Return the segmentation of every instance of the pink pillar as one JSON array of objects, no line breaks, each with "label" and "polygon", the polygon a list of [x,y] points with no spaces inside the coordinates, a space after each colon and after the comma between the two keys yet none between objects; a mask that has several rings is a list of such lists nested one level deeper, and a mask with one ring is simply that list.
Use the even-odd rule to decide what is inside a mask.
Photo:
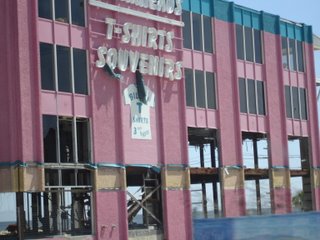
[{"label": "pink pillar", "polygon": [[[279,36],[267,32],[263,32],[265,62],[265,74],[264,76],[267,81],[266,87],[268,112],[267,119],[269,130],[269,157],[271,165],[270,167],[288,167],[288,140],[286,126],[286,114],[284,90],[284,84],[282,74],[281,45],[281,40]],[[284,189],[275,188],[274,184],[272,184],[271,198],[273,210],[274,213],[286,213],[291,212],[291,201],[290,184],[284,187]],[[277,121],[274,119],[280,119]]]},{"label": "pink pillar", "polygon": [[0,66],[1,77],[0,86],[0,107],[1,111],[0,118],[0,158],[2,162],[29,161],[41,161],[41,137],[40,104],[39,100],[40,88],[38,61],[37,27],[36,23],[37,15],[36,1],[21,1],[14,0],[10,1],[0,1],[0,28],[3,36],[0,40],[1,63]]},{"label": "pink pillar", "polygon": [[96,239],[101,240],[109,239],[108,240],[128,239],[128,230],[126,200],[126,191],[99,191],[94,193],[95,201],[95,213],[94,215],[96,219]]},{"label": "pink pillar", "polygon": [[[226,167],[235,165],[242,166],[242,147],[240,124],[240,118],[238,86],[238,79],[236,73],[236,59],[235,34],[234,25],[227,22],[215,19],[215,33],[217,73],[217,93],[219,101],[219,112],[218,116],[220,140],[220,157],[222,165]],[[245,215],[245,196],[243,187],[234,186],[234,189],[222,189],[223,193],[223,212],[226,217]]]}]

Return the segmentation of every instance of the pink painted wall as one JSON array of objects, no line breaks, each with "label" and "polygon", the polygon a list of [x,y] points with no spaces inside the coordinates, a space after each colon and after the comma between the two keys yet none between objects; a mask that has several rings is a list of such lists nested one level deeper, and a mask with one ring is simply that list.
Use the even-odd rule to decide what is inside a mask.
[{"label": "pink painted wall", "polygon": [[0,100],[0,107],[1,111],[0,118],[0,162],[12,162],[19,160],[24,162],[31,161],[41,161],[41,140],[40,101],[40,87],[38,71],[38,58],[37,29],[35,25],[37,14],[37,10],[35,5],[35,1],[28,2],[24,1],[0,1],[0,28],[3,36],[0,40],[1,63]]},{"label": "pink painted wall", "polygon": [[180,190],[163,190],[162,193],[164,210],[165,212],[164,218],[165,234],[165,239],[168,240],[182,239],[185,240],[193,240],[192,233],[192,222],[190,221],[191,217],[191,205],[190,192],[187,190],[182,191]]}]

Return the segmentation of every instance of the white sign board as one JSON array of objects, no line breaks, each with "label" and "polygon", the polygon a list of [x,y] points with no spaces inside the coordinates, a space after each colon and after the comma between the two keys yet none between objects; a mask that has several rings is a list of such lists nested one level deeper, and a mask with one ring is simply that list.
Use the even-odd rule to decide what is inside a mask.
[{"label": "white sign board", "polygon": [[124,96],[125,104],[129,104],[131,107],[131,135],[132,139],[141,139],[150,140],[152,139],[150,121],[150,107],[155,107],[155,97],[153,92],[145,85],[146,96],[146,100],[147,104],[142,103],[139,99],[136,84],[130,84],[124,91]]}]

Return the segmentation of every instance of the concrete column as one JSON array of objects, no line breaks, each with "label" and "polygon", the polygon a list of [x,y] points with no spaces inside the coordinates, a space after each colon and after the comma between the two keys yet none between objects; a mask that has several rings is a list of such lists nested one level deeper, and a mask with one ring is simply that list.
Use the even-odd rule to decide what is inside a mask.
[{"label": "concrete column", "polygon": [[165,238],[163,238],[167,240],[182,239],[189,240],[193,239],[192,234],[191,211],[190,184],[190,180],[189,169],[182,166],[165,166],[162,171],[162,185],[163,213],[163,217],[165,233]]},{"label": "concrete column", "polygon": [[94,192],[94,197],[95,201],[93,210],[96,221],[95,231],[96,239],[101,240],[109,239],[108,240],[128,239],[127,209],[126,198],[126,183],[125,170],[124,168],[104,167],[100,167],[95,171]]}]

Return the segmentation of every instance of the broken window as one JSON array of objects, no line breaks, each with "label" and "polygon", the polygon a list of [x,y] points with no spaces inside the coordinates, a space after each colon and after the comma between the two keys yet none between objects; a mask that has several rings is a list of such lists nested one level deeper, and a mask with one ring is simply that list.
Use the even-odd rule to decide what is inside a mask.
[{"label": "broken window", "polygon": [[23,210],[24,214],[19,217],[25,219],[24,226],[24,234],[29,237],[33,237],[56,235],[87,235],[92,233],[91,207],[92,186],[91,177],[91,173],[89,170],[77,168],[78,169],[70,169],[62,167],[62,169],[45,169],[45,192],[29,193],[23,193]]},{"label": "broken window", "polygon": [[192,212],[194,218],[214,218],[222,216],[221,193],[219,177],[219,159],[218,154],[217,133],[215,129],[197,128],[192,128],[188,127],[189,157],[189,161],[191,176],[191,190]]},{"label": "broken window", "polygon": [[162,216],[162,208],[161,187],[160,174],[157,169],[138,167],[127,167],[127,204],[128,218],[129,230],[145,228],[148,229],[163,229]]},{"label": "broken window", "polygon": [[90,138],[89,123],[88,119],[84,118],[80,118],[60,117],[49,115],[43,115],[43,134],[44,156],[44,161],[47,163],[86,163],[90,162],[91,157],[90,148]]},{"label": "broken window", "polygon": [[243,132],[242,135],[243,142],[242,147],[243,163],[245,167],[245,183],[246,205],[246,211],[247,215],[256,215],[271,214],[270,182],[269,184],[269,171],[268,144],[267,139],[264,134],[259,133],[255,133]]},{"label": "broken window", "polygon": [[288,149],[290,176],[290,180],[292,203],[292,208],[294,212],[307,211],[311,211],[313,203],[312,204],[312,199],[310,171],[310,167],[309,146],[308,138],[299,138],[289,137],[288,144]]}]

